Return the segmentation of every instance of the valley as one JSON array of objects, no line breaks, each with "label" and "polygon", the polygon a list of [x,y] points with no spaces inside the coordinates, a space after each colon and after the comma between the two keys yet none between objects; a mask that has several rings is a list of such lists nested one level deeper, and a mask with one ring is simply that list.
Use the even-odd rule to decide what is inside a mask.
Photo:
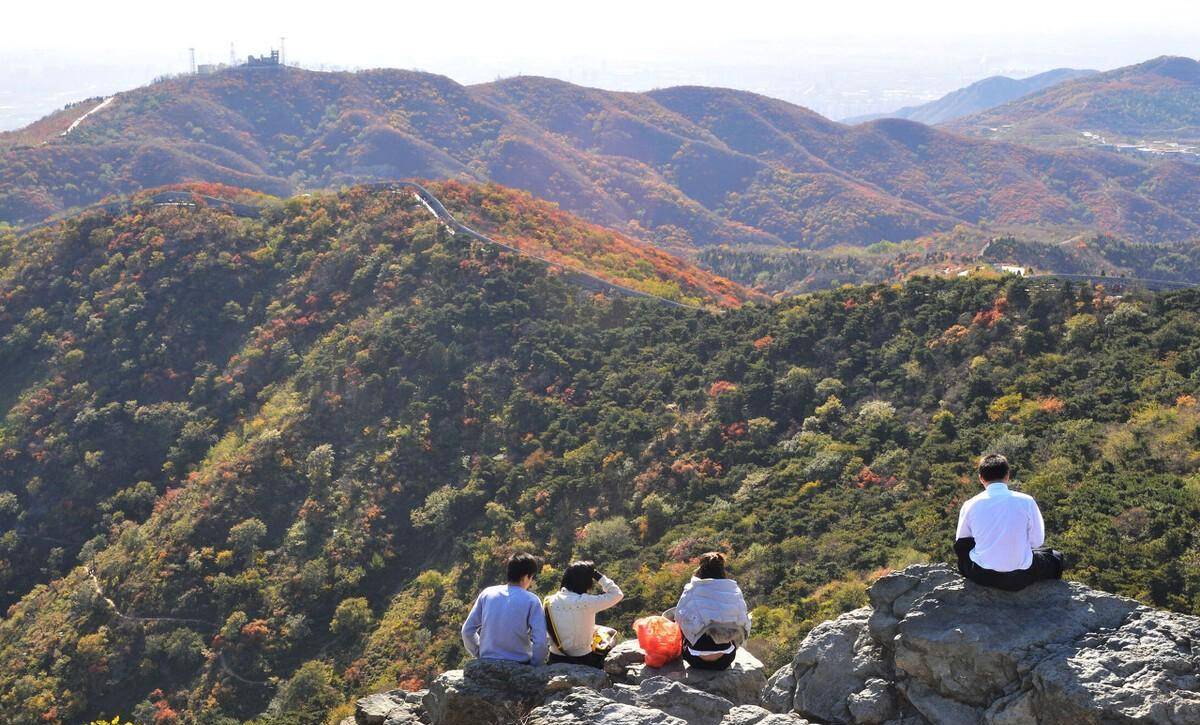
[{"label": "valley", "polygon": [[[1011,277],[856,286],[712,312],[590,291],[535,260],[450,230],[410,195],[359,187],[270,203],[258,218],[237,216],[215,205],[134,206],[116,213],[93,212],[1,241],[0,392],[9,407],[0,436],[3,585],[9,615],[0,624],[0,706],[18,722],[67,722],[122,713],[147,721],[164,712],[200,722],[323,723],[360,693],[423,682],[462,658],[456,630],[474,591],[497,576],[496,554],[518,547],[543,551],[555,565],[581,555],[600,559],[628,594],[614,627],[670,604],[698,551],[725,547],[755,612],[754,653],[775,668],[813,626],[863,602],[868,583],[883,569],[946,556],[954,523],[946,514],[971,491],[969,462],[983,446],[1008,452],[1081,581],[1176,611],[1197,612],[1195,454],[1180,442],[1195,436],[1200,304],[1196,291],[1110,293],[1100,285]],[[549,247],[587,259],[565,216],[514,191],[447,184],[430,190],[472,228],[535,230]]]}]

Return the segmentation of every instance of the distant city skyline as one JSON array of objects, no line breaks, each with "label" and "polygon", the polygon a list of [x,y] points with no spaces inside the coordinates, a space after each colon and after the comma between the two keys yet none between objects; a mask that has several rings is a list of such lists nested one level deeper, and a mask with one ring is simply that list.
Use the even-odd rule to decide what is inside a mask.
[{"label": "distant city skyline", "polygon": [[184,18],[173,18],[158,5],[138,0],[111,6],[67,0],[61,8],[73,21],[55,28],[38,9],[26,5],[6,10],[12,29],[0,54],[0,130],[20,127],[73,100],[130,89],[163,75],[189,71],[189,48],[196,48],[196,63],[228,62],[231,42],[239,60],[277,48],[281,35],[287,37],[287,63],[314,69],[413,68],[441,74],[467,84],[520,74],[544,75],[613,90],[637,91],[682,84],[729,86],[779,97],[836,119],[919,103],[991,75],[1025,76],[1058,67],[1109,69],[1166,54],[1200,56],[1200,6],[1184,2],[1147,0],[1131,15],[1127,2],[1043,3],[1014,0],[1002,12],[941,1],[907,4],[859,1],[818,8],[749,1],[733,5],[708,2],[640,4],[619,0],[586,11],[540,1],[504,6],[471,1],[457,3],[448,19],[417,5],[382,8],[354,0],[332,5],[311,2],[240,4],[217,0]]}]

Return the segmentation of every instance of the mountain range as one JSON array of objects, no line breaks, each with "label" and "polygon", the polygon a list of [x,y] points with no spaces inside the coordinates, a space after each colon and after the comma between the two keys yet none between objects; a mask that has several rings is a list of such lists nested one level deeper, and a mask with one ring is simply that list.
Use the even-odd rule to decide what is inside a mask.
[{"label": "mountain range", "polygon": [[816,250],[962,233],[970,237],[1016,229],[1039,238],[1063,239],[1090,229],[1139,242],[1187,241],[1200,234],[1200,165],[1122,156],[1092,149],[1055,150],[967,137],[910,121],[890,118],[848,127],[792,104],[745,92],[701,87],[678,87],[642,93],[619,93],[587,88],[545,78],[521,77],[468,87],[432,74],[395,70],[325,73],[280,67],[231,69],[213,75],[178,77],[61,111],[21,131],[0,135],[0,220],[25,224],[112,195],[182,181],[211,181],[280,195],[362,181],[414,177],[491,181],[530,192],[588,220],[671,251],[689,253],[715,245]]},{"label": "mountain range", "polygon": [[966,116],[977,114],[1010,101],[1015,100],[1061,82],[1094,74],[1099,71],[1059,68],[1017,80],[1006,76],[992,76],[951,92],[935,100],[923,104],[904,107],[892,112],[871,114],[844,119],[843,123],[854,124],[885,118],[900,118],[932,125],[940,124]]},{"label": "mountain range", "polygon": [[1155,148],[1161,156],[1180,152],[1167,145],[1171,142],[1191,147],[1193,162],[1200,160],[1200,63],[1191,58],[1163,56],[1138,64],[1071,80],[971,116],[957,119],[945,124],[946,129],[985,138],[1007,139],[1053,148],[1095,146],[1113,146],[1122,143]]},{"label": "mountain range", "polygon": [[[1200,294],[987,274],[957,278],[948,269],[1025,260],[1066,273],[1141,274],[1197,282],[1200,250],[1200,165],[1177,158],[977,137],[967,116],[958,131],[895,118],[845,125],[784,102],[735,90],[689,87],[620,94],[529,76],[467,87],[437,75],[392,69],[339,74],[260,66],[182,77],[72,105],[0,140],[0,345],[0,720],[15,725],[137,722],[158,725],[322,725],[349,716],[359,694],[420,688],[465,656],[457,630],[479,588],[499,581],[504,557],[521,549],[547,556],[534,588],[552,592],[565,562],[592,558],[621,585],[626,599],[602,621],[628,633],[635,617],[672,606],[703,551],[722,549],[754,613],[748,650],[773,669],[792,660],[805,633],[868,602],[868,584],[890,569],[951,556],[956,507],[979,491],[971,462],[984,449],[1010,456],[1019,488],[1040,501],[1051,545],[1070,554],[1070,578],[1179,613],[1200,614]],[[1123,97],[1146,112],[1111,124],[1158,123],[1189,88],[1187,59],[1159,59],[1141,67],[1069,80],[984,113],[1009,113],[1051,93],[1039,122],[1070,125],[1096,104]],[[830,290],[772,299],[751,287]]]}]

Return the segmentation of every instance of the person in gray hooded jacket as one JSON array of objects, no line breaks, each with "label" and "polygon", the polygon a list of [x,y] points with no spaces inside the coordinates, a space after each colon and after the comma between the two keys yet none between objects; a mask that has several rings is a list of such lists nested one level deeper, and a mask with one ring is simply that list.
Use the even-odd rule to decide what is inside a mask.
[{"label": "person in gray hooded jacket", "polygon": [[709,552],[702,555],[697,569],[692,579],[685,587],[674,612],[675,621],[679,624],[684,638],[682,656],[689,665],[702,669],[721,670],[727,669],[735,659],[737,647],[742,645],[749,636],[751,625],[751,618],[741,590],[735,581],[727,577],[724,555],[718,552]]}]

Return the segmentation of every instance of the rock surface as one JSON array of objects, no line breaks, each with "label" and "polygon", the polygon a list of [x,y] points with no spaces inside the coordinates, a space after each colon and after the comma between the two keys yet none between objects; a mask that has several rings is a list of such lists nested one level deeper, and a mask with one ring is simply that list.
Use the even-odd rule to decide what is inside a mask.
[{"label": "rock surface", "polygon": [[644,665],[644,652],[635,640],[630,640],[616,646],[605,661],[605,670],[616,683],[638,684],[649,678],[664,678],[677,681],[696,689],[724,698],[734,705],[760,705],[762,693],[767,683],[764,665],[743,648],[739,649],[735,659],[729,669],[722,671],[701,670],[687,666],[682,660],[676,660],[661,668],[652,668]]},{"label": "rock surface", "polygon": [[611,691],[614,699],[640,707],[657,709],[693,725],[718,725],[734,706],[732,702],[722,697],[693,688],[679,681],[660,676],[644,678],[638,686],[618,685]]},{"label": "rock surface", "polygon": [[616,702],[595,691],[584,688],[575,688],[563,697],[533,710],[528,717],[528,725],[688,725],[685,721],[656,709]]},{"label": "rock surface", "polygon": [[568,691],[577,686],[599,691],[609,684],[607,675],[602,670],[576,665],[558,664],[536,667],[506,661],[474,659],[462,669],[445,672],[433,681],[423,703],[429,725],[477,725],[490,722],[515,722],[553,694]]},{"label": "rock surface", "polygon": [[869,590],[871,605],[816,627],[804,640],[794,661],[773,675],[763,698],[769,707],[833,723],[912,723],[1005,725],[1021,723],[1161,723],[1165,725],[1200,725],[1200,618],[1154,610],[1127,599],[1069,582],[1043,582],[1016,593],[987,589],[963,580],[947,565],[917,565],[881,578]]},{"label": "rock surface", "polygon": [[356,703],[355,716],[350,720],[357,725],[420,725],[420,716],[423,710],[421,702],[425,693],[413,693],[400,690],[384,692],[359,699]]}]

